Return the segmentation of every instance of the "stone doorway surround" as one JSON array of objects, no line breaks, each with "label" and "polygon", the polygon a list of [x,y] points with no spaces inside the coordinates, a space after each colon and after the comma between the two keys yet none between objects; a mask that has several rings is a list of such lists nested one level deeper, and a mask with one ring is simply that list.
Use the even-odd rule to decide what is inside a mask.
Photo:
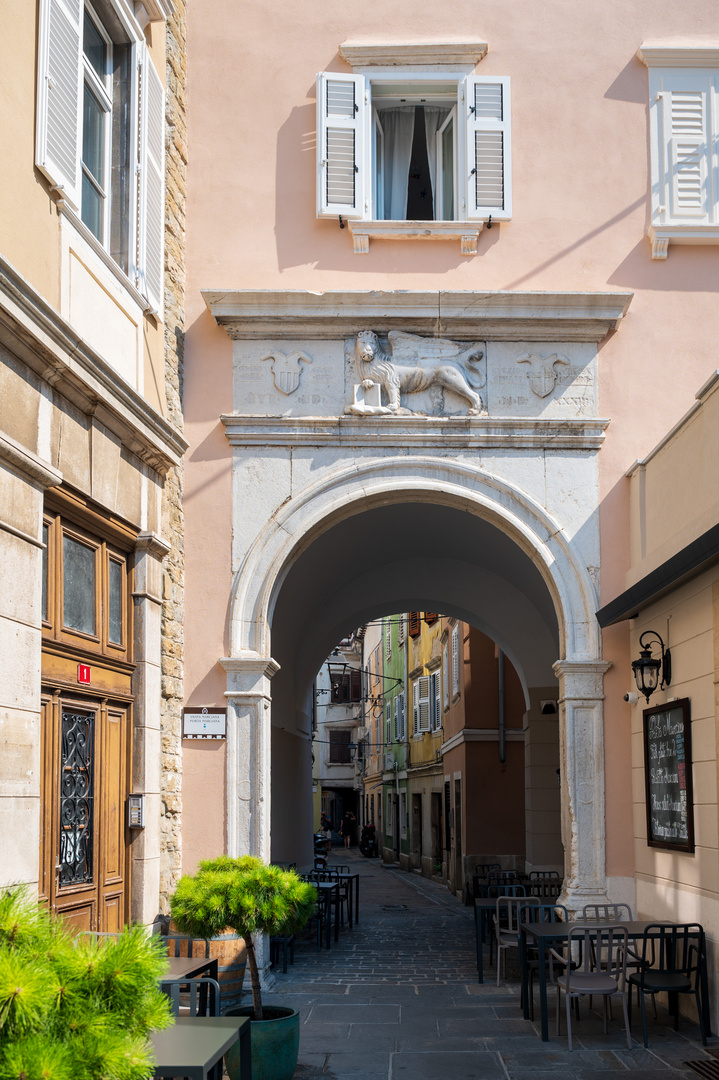
[{"label": "stone doorway surround", "polygon": [[[487,520],[512,539],[538,569],[551,596],[559,628],[559,654],[553,670],[559,681],[562,833],[565,855],[565,902],[575,910],[588,902],[606,902],[603,719],[603,676],[608,666],[601,658],[601,637],[595,616],[599,570],[597,456],[608,421],[597,416],[597,344],[619,325],[632,297],[630,293],[543,293],[327,292],[204,292],[212,316],[234,341],[234,411],[221,417],[234,454],[233,583],[229,632],[230,656],[221,660],[227,673],[228,727],[228,851],[270,857],[270,757],[271,681],[279,666],[272,656],[271,625],[275,603],[294,560],[333,523],[367,508],[393,502],[426,501],[460,508]],[[432,416],[427,396],[415,413],[347,415],[347,407],[358,400],[352,342],[360,331],[399,331],[440,341],[480,343],[485,365],[482,415],[467,415],[466,409],[445,412],[445,397]],[[538,488],[531,478],[532,464],[551,457],[556,483]],[[250,482],[254,510],[247,511]]]}]

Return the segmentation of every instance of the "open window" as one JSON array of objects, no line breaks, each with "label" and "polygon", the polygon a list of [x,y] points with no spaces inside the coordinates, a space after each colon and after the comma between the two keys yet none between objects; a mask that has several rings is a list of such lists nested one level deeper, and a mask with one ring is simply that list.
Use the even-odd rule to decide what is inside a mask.
[{"label": "open window", "polygon": [[511,216],[509,78],[466,76],[429,72],[413,75],[384,69],[371,75],[319,73],[317,83],[318,127],[317,150],[317,214],[323,217],[342,217],[351,222],[484,222],[491,218],[507,221]]}]

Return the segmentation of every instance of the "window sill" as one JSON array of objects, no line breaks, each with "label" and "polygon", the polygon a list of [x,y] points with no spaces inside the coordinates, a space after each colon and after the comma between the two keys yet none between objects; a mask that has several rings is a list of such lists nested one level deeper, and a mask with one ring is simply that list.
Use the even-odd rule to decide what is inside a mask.
[{"label": "window sill", "polygon": [[141,310],[145,314],[155,314],[151,306],[146,299],[133,284],[125,273],[81,219],[64,200],[58,200],[57,209],[76,230],[87,244],[128,294],[132,300]]},{"label": "window sill", "polygon": [[347,223],[353,237],[355,254],[365,254],[369,252],[370,239],[421,240],[446,240],[459,239],[462,255],[477,255],[478,237],[484,226],[484,222],[437,221],[349,221]]},{"label": "window sill", "polygon": [[648,235],[651,243],[652,259],[657,260],[666,260],[668,253],[669,243],[689,245],[719,245],[719,225],[687,225],[667,225],[649,226]]}]

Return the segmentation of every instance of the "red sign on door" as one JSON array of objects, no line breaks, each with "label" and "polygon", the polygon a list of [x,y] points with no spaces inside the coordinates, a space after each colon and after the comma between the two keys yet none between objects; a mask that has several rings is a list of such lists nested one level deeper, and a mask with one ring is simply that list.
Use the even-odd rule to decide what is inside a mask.
[{"label": "red sign on door", "polygon": [[77,678],[79,683],[91,683],[91,670],[89,665],[80,664],[78,667],[78,674]]}]

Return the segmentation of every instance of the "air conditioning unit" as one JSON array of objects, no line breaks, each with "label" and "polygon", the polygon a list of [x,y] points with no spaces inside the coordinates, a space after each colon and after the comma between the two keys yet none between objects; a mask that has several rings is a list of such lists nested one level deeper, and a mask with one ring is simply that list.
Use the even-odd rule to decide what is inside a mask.
[{"label": "air conditioning unit", "polygon": [[385,771],[393,770],[395,766],[395,759],[391,753],[384,753],[384,767]]}]

